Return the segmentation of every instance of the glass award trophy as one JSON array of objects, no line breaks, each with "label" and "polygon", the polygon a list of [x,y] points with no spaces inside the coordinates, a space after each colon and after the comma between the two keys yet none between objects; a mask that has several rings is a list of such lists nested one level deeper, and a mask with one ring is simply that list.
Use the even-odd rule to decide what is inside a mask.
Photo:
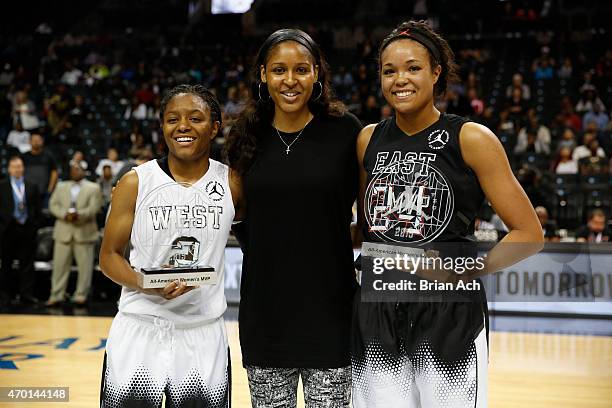
[{"label": "glass award trophy", "polygon": [[[205,284],[215,285],[218,281],[217,272],[203,261],[212,244],[214,234],[218,232],[220,216],[224,210],[218,203],[222,197],[218,190],[211,195],[197,186],[184,183],[169,182],[151,191],[139,203],[136,209],[131,239],[133,250],[130,260],[139,274],[141,288],[162,288],[171,282],[177,280],[186,282],[188,286],[197,286]],[[223,187],[219,184],[217,189],[221,191]]]}]

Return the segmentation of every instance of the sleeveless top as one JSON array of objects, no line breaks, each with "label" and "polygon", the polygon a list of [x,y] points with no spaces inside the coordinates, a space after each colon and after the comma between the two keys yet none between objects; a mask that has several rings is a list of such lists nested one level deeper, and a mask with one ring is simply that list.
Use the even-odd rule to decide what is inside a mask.
[{"label": "sleeveless top", "polygon": [[[475,173],[465,164],[461,154],[459,136],[462,127],[469,119],[454,115],[442,113],[437,121],[425,129],[412,135],[407,135],[397,126],[395,116],[380,122],[374,130],[363,158],[363,166],[368,175],[364,201],[364,241],[413,246],[421,246],[435,242],[466,242],[474,227],[474,219],[485,198]],[[364,343],[376,339],[389,351],[397,351],[398,343],[409,351],[422,341],[428,341],[443,357],[454,358],[482,330],[486,317],[486,303],[484,290],[467,295],[473,300],[466,302],[365,303],[356,297],[354,315],[354,348],[358,353]]]},{"label": "sleeveless top", "polygon": [[189,186],[176,182],[167,167],[167,161],[150,161],[135,168],[138,178],[138,192],[131,238],[130,264],[135,270],[158,267],[164,265],[177,266],[213,266],[218,275],[218,282],[213,285],[203,285],[171,300],[167,300],[160,296],[147,294],[123,287],[119,303],[119,312],[164,318],[180,324],[197,325],[221,317],[226,308],[224,289],[224,260],[225,248],[234,216],[234,208],[228,180],[228,167],[210,158],[209,169],[201,179]]}]

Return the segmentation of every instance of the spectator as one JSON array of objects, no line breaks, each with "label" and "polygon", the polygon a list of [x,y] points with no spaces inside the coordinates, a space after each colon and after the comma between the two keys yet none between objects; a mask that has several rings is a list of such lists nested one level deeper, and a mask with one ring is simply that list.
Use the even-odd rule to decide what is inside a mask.
[{"label": "spectator", "polygon": [[366,100],[365,105],[362,111],[361,118],[360,118],[364,124],[378,123],[380,120],[380,108],[378,107],[378,103],[374,95],[369,95]]},{"label": "spectator", "polygon": [[522,128],[521,129],[518,134],[517,144],[515,147],[515,153],[534,152],[545,155],[550,154],[550,149],[551,137],[549,129],[540,123],[538,117],[531,108],[529,111],[529,122],[527,126]]},{"label": "spectator", "polygon": [[57,135],[63,132],[69,120],[69,114],[72,107],[72,99],[68,92],[66,85],[62,84],[57,86],[56,91],[46,102],[48,123],[51,130],[51,135]]},{"label": "spectator", "polygon": [[88,164],[82,151],[81,150],[77,150],[73,153],[72,157],[69,162],[69,167],[76,165],[80,166],[86,172],[88,168]]},{"label": "spectator", "polygon": [[556,158],[553,162],[552,170],[557,174],[578,174],[578,164],[576,160],[572,159],[572,151],[570,147],[565,146],[560,148]]},{"label": "spectator", "polygon": [[83,72],[70,62],[65,62],[65,70],[61,78],[61,83],[70,86],[76,86],[79,82],[82,76],[83,76]]},{"label": "spectator", "polygon": [[42,207],[47,208],[50,195],[53,191],[57,182],[58,176],[56,160],[44,147],[44,140],[42,136],[38,131],[31,134],[30,140],[31,150],[23,155],[23,159],[25,166],[25,174],[26,182],[36,185],[41,197]]},{"label": "spectator", "polygon": [[563,59],[563,62],[561,66],[560,66],[557,74],[560,79],[572,79],[573,69],[571,58],[567,57]]},{"label": "spectator", "polygon": [[134,94],[139,104],[143,104],[149,107],[153,102],[155,98],[155,95],[150,88],[150,83],[144,82],[138,90]]},{"label": "spectator", "polygon": [[509,135],[515,135],[515,125],[514,121],[510,119],[510,110],[507,108],[505,108],[500,111],[499,116],[499,120],[497,126],[497,135],[501,137],[502,134]]},{"label": "spectator", "polygon": [[599,155],[601,150],[598,140],[594,139],[588,143],[589,151],[589,156],[579,159],[580,173],[582,175],[603,175],[608,173],[608,164],[604,153],[603,157]]},{"label": "spectator", "polygon": [[90,289],[94,258],[94,246],[98,238],[98,231],[96,221],[96,215],[100,209],[102,202],[101,193],[99,185],[84,179],[85,170],[74,163],[70,169],[70,181],[60,182],[50,199],[50,211],[56,219],[53,234],[54,242],[52,284],[51,291],[47,306],[55,306],[64,301],[73,256],[77,263],[78,275],[76,289],[71,300],[78,305],[85,305]]},{"label": "spectator", "polygon": [[554,75],[554,71],[553,67],[550,62],[550,59],[542,59],[541,61],[537,62],[533,69],[534,74],[534,78],[536,81],[541,80],[548,80],[553,79]]},{"label": "spectator", "polygon": [[554,59],[550,56],[550,50],[548,46],[543,46],[541,49],[541,55],[533,61],[532,66],[532,71],[534,75],[534,80],[551,80],[554,76],[554,69],[555,63]]},{"label": "spectator", "polygon": [[523,97],[520,88],[513,88],[511,97],[507,102],[506,106],[509,111],[510,115],[510,119],[520,126],[523,122],[528,109],[528,105],[526,101]]},{"label": "spectator", "polygon": [[13,281],[11,271],[14,259],[19,260],[19,268],[17,276],[19,283],[18,301],[25,303],[39,303],[34,294],[34,286],[35,282],[34,267],[37,231],[41,221],[40,195],[35,185],[24,181],[24,165],[21,157],[15,156],[9,159],[8,166],[9,179],[0,181],[0,240],[2,248],[2,262],[0,272],[0,305],[7,302],[12,295],[10,282]]},{"label": "spectator", "polygon": [[576,146],[576,140],[574,132],[571,128],[565,128],[562,134],[561,139],[558,144],[558,148],[560,149],[564,147],[568,147],[572,152]]},{"label": "spectator", "polygon": [[224,107],[224,113],[232,119],[236,118],[244,108],[245,106],[243,102],[239,100],[238,95],[238,89],[234,86],[229,86],[227,93],[227,101]]},{"label": "spectator", "polygon": [[507,87],[506,92],[506,98],[509,99],[513,98],[514,89],[519,89],[521,93],[521,98],[526,101],[530,100],[531,95],[529,86],[523,82],[523,76],[519,73],[515,73],[512,78],[512,83]]},{"label": "spectator", "polygon": [[[596,133],[592,132],[586,132],[583,136],[583,145],[578,146],[574,149],[572,157],[575,161],[579,161],[584,158],[592,157],[591,146],[592,141],[597,141]],[[600,157],[606,158],[605,151],[597,143],[596,155]]]},{"label": "spectator", "polygon": [[21,122],[18,122],[15,126],[15,128],[9,132],[8,136],[6,141],[7,145],[12,146],[19,150],[21,154],[29,152],[31,150],[30,139],[30,132],[22,128]]},{"label": "spectator", "polygon": [[472,118],[481,116],[484,112],[484,101],[480,97],[476,89],[472,87],[473,88],[468,88],[467,95],[470,105],[472,109],[472,114],[470,115]]},{"label": "spectator", "polygon": [[69,123],[70,121],[69,127],[78,127],[81,121],[87,117],[89,110],[85,104],[84,99],[82,95],[77,94],[74,98],[74,103],[69,113]]},{"label": "spectator", "polygon": [[605,242],[609,242],[612,235],[612,232],[608,226],[605,212],[600,209],[595,209],[590,212],[587,224],[578,228],[575,233],[577,242],[592,242],[596,243]]},{"label": "spectator", "polygon": [[549,215],[547,209],[543,206],[538,206],[534,209],[539,220],[544,236],[545,241],[551,242],[552,241],[559,241],[560,237],[557,231],[557,225],[555,221],[549,219]]},{"label": "spectator", "polygon": [[525,164],[517,171],[517,179],[525,191],[532,205],[533,206],[546,205],[546,199],[543,193],[540,185],[541,177],[540,173],[532,166]]},{"label": "spectator", "polygon": [[103,168],[108,165],[111,169],[111,173],[113,177],[116,176],[119,171],[123,166],[124,162],[120,160],[118,152],[115,148],[112,147],[107,150],[107,157],[100,160],[95,171],[96,175],[100,177],[103,175]]},{"label": "spectator", "polygon": [[446,101],[446,113],[459,115],[462,116],[469,116],[472,114],[473,110],[468,99],[464,96],[458,93],[456,90],[449,87],[447,90],[445,97]]},{"label": "spectator", "polygon": [[581,86],[581,96],[576,105],[575,110],[578,114],[583,115],[590,111],[595,111],[595,106],[598,106],[598,111],[606,111],[605,106],[602,101],[597,95],[596,89],[594,85],[588,83]]},{"label": "spectator", "polygon": [[584,130],[587,130],[592,123],[595,123],[597,129],[606,129],[608,125],[609,121],[609,117],[607,113],[601,109],[601,104],[594,104],[593,109],[585,113],[583,117],[583,121]]},{"label": "spectator", "polygon": [[138,120],[145,120],[153,115],[152,111],[143,103],[139,101],[137,97],[134,96],[132,99],[132,103],[126,109],[123,116],[125,120],[133,119]]},{"label": "spectator", "polygon": [[151,149],[150,145],[146,144],[145,139],[142,133],[138,132],[134,136],[132,143],[132,145],[129,150],[129,157],[138,157],[142,155],[146,149]]},{"label": "spectator", "polygon": [[40,123],[35,105],[28,97],[26,91],[20,91],[16,92],[12,110],[13,122],[14,124],[21,123],[22,129],[29,131],[39,128]]},{"label": "spectator", "polygon": [[151,149],[146,149],[141,155],[134,159],[131,158],[124,162],[123,167],[119,170],[117,174],[113,179],[112,185],[116,186],[117,182],[121,179],[121,177],[131,170],[132,168],[145,163],[150,160],[153,159],[153,155]]},{"label": "spectator", "polygon": [[582,117],[575,113],[570,97],[563,97],[561,104],[561,110],[560,112],[564,126],[572,128],[574,131],[579,132],[582,130]]},{"label": "spectator", "polygon": [[105,209],[110,204],[111,200],[113,184],[113,176],[111,167],[108,163],[102,167],[102,173],[98,179],[98,183],[100,186],[101,191],[103,200],[103,208],[102,212],[106,213]]},{"label": "spectator", "polygon": [[389,118],[394,115],[392,114],[394,113],[392,108],[390,105],[386,104],[384,104],[381,108],[381,114],[380,112],[381,119],[379,120],[384,120]]}]

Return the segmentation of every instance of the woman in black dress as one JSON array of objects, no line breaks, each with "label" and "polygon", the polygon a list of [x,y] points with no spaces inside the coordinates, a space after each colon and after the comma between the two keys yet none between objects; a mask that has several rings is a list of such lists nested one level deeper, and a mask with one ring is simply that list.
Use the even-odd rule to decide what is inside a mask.
[{"label": "woman in black dress", "polygon": [[295,406],[298,378],[302,376],[306,406],[348,407],[350,396],[350,365],[349,344],[352,296],[356,287],[350,229],[353,202],[356,198],[358,171],[355,155],[356,139],[362,125],[333,96],[329,83],[329,69],[318,45],[303,30],[283,29],[270,34],[259,50],[253,72],[253,99],[232,130],[226,144],[226,154],[236,182],[241,182],[246,219],[240,227],[242,248],[244,253],[239,321],[243,363],[247,370],[253,407]]}]

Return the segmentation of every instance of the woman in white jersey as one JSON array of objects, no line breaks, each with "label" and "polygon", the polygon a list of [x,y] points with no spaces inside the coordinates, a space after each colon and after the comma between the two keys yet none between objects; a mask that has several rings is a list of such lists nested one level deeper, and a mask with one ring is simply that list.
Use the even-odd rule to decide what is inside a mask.
[{"label": "woman in white jersey", "polygon": [[[227,339],[222,315],[226,308],[223,279],[224,250],[235,213],[234,203],[238,198],[234,192],[227,166],[209,158],[210,145],[221,126],[221,111],[218,103],[212,94],[202,86],[180,85],[166,92],[161,104],[160,117],[162,130],[169,150],[168,157],[142,164],[122,177],[115,190],[100,252],[100,267],[109,278],[123,286],[117,315],[112,324],[107,342],[100,400],[102,407],[160,407],[165,393],[167,407],[227,407],[230,400],[230,371]],[[143,289],[139,287],[136,270],[164,266],[213,266],[218,276],[217,284],[189,287],[175,280],[162,289]],[[124,257],[124,251],[129,241],[133,245],[128,262]]]}]

